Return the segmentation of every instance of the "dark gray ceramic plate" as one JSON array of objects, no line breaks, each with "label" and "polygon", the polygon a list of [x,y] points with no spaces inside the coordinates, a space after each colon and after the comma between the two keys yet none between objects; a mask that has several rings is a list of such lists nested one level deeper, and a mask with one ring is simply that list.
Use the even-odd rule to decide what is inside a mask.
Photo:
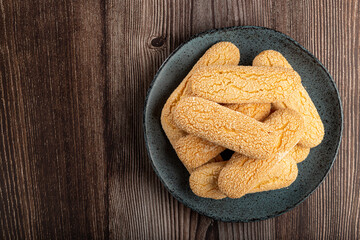
[{"label": "dark gray ceramic plate", "polygon": [[[235,27],[208,31],[195,36],[177,48],[168,58],[160,68],[151,84],[145,103],[144,120],[144,132],[147,149],[155,171],[170,193],[179,201],[199,213],[218,220],[236,222],[245,222],[265,219],[279,215],[293,208],[310,195],[321,183],[329,171],[336,157],[341,138],[342,128],[342,110],[338,91],[332,78],[323,65],[310,53],[298,43],[289,37],[279,32],[270,29],[259,27],[248,26],[244,27]],[[247,195],[239,199],[212,200],[198,197],[190,190],[188,182],[189,175],[177,156],[161,127],[160,116],[162,108],[171,93],[183,79],[192,67],[208,48],[219,41],[228,41],[233,43],[241,50],[241,65],[251,65],[253,58],[262,51],[268,49],[276,50],[282,53],[293,67],[302,76],[302,82],[315,104],[318,110],[325,127],[325,136],[323,142],[317,147],[311,150],[310,154],[305,161],[299,164],[299,174],[297,179],[289,188]]]}]

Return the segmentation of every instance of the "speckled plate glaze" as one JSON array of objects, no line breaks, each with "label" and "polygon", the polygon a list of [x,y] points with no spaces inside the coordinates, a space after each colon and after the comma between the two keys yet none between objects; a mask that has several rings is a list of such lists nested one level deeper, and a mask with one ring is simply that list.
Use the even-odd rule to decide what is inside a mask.
[{"label": "speckled plate glaze", "polygon": [[[261,220],[277,216],[293,208],[309,196],[321,183],[331,168],[336,157],[342,134],[342,108],[337,88],[331,76],[322,64],[308,51],[298,43],[289,37],[277,31],[261,27],[247,26],[212,30],[197,35],[181,45],[169,56],[160,68],[150,86],[145,103],[144,116],[144,135],[148,153],[155,171],[167,189],[176,199],[197,212],[217,220],[232,222],[245,222]],[[226,198],[221,200],[214,200],[197,197],[190,191],[188,180],[189,174],[176,155],[161,126],[160,119],[161,111],[168,97],[183,79],[192,67],[208,48],[220,41],[228,41],[233,43],[241,50],[241,65],[251,65],[253,58],[263,50],[272,49],[281,52],[293,67],[302,76],[302,82],[315,104],[318,110],[325,127],[325,136],[323,142],[317,147],[312,149],[306,160],[299,164],[299,174],[297,179],[290,187],[278,190],[249,194],[239,199]]]}]

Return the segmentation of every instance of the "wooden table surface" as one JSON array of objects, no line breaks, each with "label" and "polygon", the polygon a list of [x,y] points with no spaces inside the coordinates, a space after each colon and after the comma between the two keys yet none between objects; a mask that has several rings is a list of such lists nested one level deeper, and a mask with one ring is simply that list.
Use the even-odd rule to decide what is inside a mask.
[{"label": "wooden table surface", "polygon": [[[316,0],[302,1],[248,0],[179,1],[167,0],[78,0],[0,0],[0,71],[0,239],[110,238],[115,239],[355,239],[360,239],[360,160],[359,156],[360,36],[360,1]],[[335,164],[324,182],[308,199],[291,211],[273,219],[251,223],[222,223],[200,215],[176,201],[162,185],[152,168],[144,146],[142,123],[143,106],[148,87],[160,65],[173,50],[192,35],[208,29],[241,25],[253,25],[269,27],[289,35],[313,53],[328,69],[336,81],[342,100],[345,120],[342,144]]]}]

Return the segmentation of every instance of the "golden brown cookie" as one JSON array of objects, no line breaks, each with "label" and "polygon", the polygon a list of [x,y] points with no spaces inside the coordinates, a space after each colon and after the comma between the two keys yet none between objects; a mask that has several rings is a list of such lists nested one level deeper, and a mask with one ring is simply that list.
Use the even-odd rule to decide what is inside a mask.
[{"label": "golden brown cookie", "polygon": [[240,112],[246,115],[259,121],[263,121],[265,118],[269,116],[271,109],[271,104],[269,103],[247,103],[243,104],[227,104],[223,105],[235,111]]},{"label": "golden brown cookie", "polygon": [[283,158],[274,166],[273,170],[268,173],[264,178],[264,180],[258,182],[255,187],[247,193],[252,193],[265,191],[274,190],[290,186],[296,179],[298,174],[298,170],[297,165],[293,158],[288,154]]},{"label": "golden brown cookie", "polygon": [[[286,187],[290,185],[294,182],[296,178],[298,173],[298,169],[296,163],[291,155],[287,154],[287,155],[276,163],[271,171],[267,172],[263,179],[257,183],[255,187],[247,193],[253,193],[257,192],[273,190],[282,188]],[[234,153],[233,157],[229,160],[229,164],[235,161],[239,165],[243,165],[249,159],[238,153]]]},{"label": "golden brown cookie", "polygon": [[198,137],[192,134],[185,135],[187,136],[182,137],[174,144],[174,148],[179,158],[183,163],[190,173],[195,169],[204,164],[221,153],[225,148],[214,143],[212,143],[204,139]]},{"label": "golden brown cookie", "polygon": [[291,94],[296,91],[301,82],[300,76],[295,71],[290,69],[267,67],[241,66],[215,66],[201,67],[194,72],[190,78],[191,84],[191,89],[194,95],[219,103],[269,103],[286,100]]},{"label": "golden brown cookie", "polygon": [[294,110],[290,109],[279,109],[270,115],[263,123],[267,125],[272,128],[273,134],[277,135],[276,142],[274,149],[273,148],[274,152],[280,159],[290,152],[291,149],[296,145],[303,135],[304,124],[303,117],[299,113]]},{"label": "golden brown cookie", "polygon": [[303,147],[299,145],[295,145],[293,149],[292,148],[288,154],[289,155],[293,158],[296,163],[299,163],[305,160],[309,154],[310,152],[310,148]]},{"label": "golden brown cookie", "polygon": [[200,197],[216,199],[221,199],[227,197],[219,190],[217,182],[219,173],[226,164],[225,160],[221,162],[208,163],[198,168],[192,172],[189,179],[190,187],[195,194]]},{"label": "golden brown cookie", "polygon": [[252,191],[255,187],[263,185],[264,181],[266,182],[268,178],[268,174],[272,172],[280,160],[284,158],[289,151],[294,147],[302,136],[303,128],[303,119],[296,111],[289,109],[282,109],[273,113],[265,120],[264,124],[267,125],[273,129],[273,133],[276,137],[276,142],[274,150],[274,154],[272,157],[262,160],[254,159],[238,154],[234,154],[229,162],[221,171],[218,180],[219,189],[229,197],[232,198],[238,198]]},{"label": "golden brown cookie", "polygon": [[270,132],[272,128],[266,124],[260,122],[239,112],[234,111],[217,103],[197,97],[189,97],[180,100],[174,111],[174,120],[178,127],[189,133],[235,151],[254,158],[264,159],[271,156],[274,145],[274,136]]},{"label": "golden brown cookie", "polygon": [[[310,97],[304,87],[301,84],[297,90],[286,99],[282,101],[273,103],[275,109],[287,108],[291,108],[302,114],[304,118],[304,122],[305,126],[303,138],[299,141],[299,145],[303,147],[311,148],[316,146],[320,144],[323,138],[324,134],[324,127],[320,117],[316,108]],[[292,69],[291,65],[287,61],[284,56],[280,53],[272,50],[266,50],[259,54],[253,61],[253,65],[256,66],[281,67],[285,68]]]},{"label": "golden brown cookie", "polygon": [[284,56],[280,53],[276,51],[272,50],[265,50],[257,55],[254,59],[252,65],[255,66],[260,66],[277,67],[281,67],[285,68],[292,69],[291,65],[288,62]]},{"label": "golden brown cookie", "polygon": [[[219,199],[226,197],[225,193],[222,193],[218,187],[218,177],[223,167],[225,167],[226,163],[225,161],[222,162],[208,163],[200,167],[194,171],[191,175],[189,180],[192,191],[198,196],[206,198]],[[273,170],[266,175],[262,181],[261,181],[252,189],[247,193],[253,193],[257,192],[273,190],[282,188],[290,186],[294,182],[296,178],[298,173],[298,169],[296,163],[289,154],[282,159],[275,165]],[[239,165],[241,161],[246,161],[247,157],[239,158],[239,153],[234,153],[234,159],[238,159]]]},{"label": "golden brown cookie", "polygon": [[[182,137],[174,144],[174,148],[178,156],[191,174],[192,170],[206,163],[211,159],[215,157],[225,150],[225,148],[216,144],[215,144],[191,134],[189,134]],[[269,115],[271,107],[271,104],[264,103],[264,104],[255,103],[253,104],[230,104],[225,106],[231,109],[240,112],[257,120],[261,121]]]},{"label": "golden brown cookie", "polygon": [[173,109],[181,98],[191,95],[191,92],[188,87],[189,79],[192,74],[201,66],[220,65],[238,65],[240,58],[240,53],[237,47],[233,44],[229,42],[221,42],[214,45],[206,51],[204,55],[197,62],[189,73],[180,84],[174,91],[170,96],[164,106],[161,115],[161,123],[164,130],[171,144],[174,145],[177,140],[181,137],[186,135],[186,133],[178,128],[173,122],[172,113]]}]

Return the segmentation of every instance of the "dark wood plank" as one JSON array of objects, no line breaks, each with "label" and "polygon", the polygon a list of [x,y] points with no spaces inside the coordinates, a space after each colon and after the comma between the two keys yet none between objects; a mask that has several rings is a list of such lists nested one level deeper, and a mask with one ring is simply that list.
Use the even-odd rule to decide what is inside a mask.
[{"label": "dark wood plank", "polygon": [[105,124],[103,115],[104,95],[104,78],[105,68],[102,47],[104,39],[102,10],[100,1],[79,1],[75,3],[68,1],[0,1],[1,25],[0,42],[1,46],[0,115],[0,236],[5,239],[44,238],[42,239],[98,237],[103,238],[107,232],[106,196],[107,188],[106,182],[107,170],[103,133]]}]

